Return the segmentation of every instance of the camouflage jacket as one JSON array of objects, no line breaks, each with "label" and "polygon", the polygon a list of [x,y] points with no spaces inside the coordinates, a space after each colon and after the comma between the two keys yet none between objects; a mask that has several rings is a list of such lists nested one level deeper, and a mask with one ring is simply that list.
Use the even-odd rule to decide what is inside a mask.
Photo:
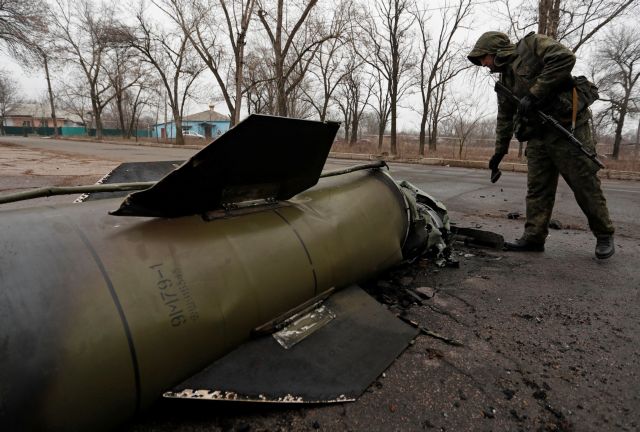
[{"label": "camouflage jacket", "polygon": [[[572,107],[571,96],[571,91],[573,84],[571,73],[576,60],[573,52],[558,42],[551,38],[531,32],[516,44],[512,53],[504,58],[503,71],[500,75],[500,81],[520,98],[530,93],[540,101],[539,109],[562,121],[570,120]],[[517,105],[509,101],[506,97],[498,94],[498,109],[496,133],[496,152],[506,153],[518,121],[517,114]]]}]

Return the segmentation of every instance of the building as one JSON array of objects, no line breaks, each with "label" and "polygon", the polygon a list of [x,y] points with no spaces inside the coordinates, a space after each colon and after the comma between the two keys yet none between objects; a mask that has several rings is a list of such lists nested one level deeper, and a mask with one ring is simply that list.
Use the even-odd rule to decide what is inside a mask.
[{"label": "building", "polygon": [[[215,138],[226,132],[230,126],[230,118],[211,109],[182,117],[182,127],[183,133],[187,131],[201,135],[207,138]],[[153,126],[152,132],[152,136],[162,138],[175,139],[176,133],[174,120],[166,123],[159,123]]]},{"label": "building", "polygon": [[[40,128],[52,128],[54,127],[50,109],[48,103],[20,103],[10,108],[2,119],[2,125],[9,128],[16,128],[16,127],[33,129]],[[81,120],[72,114],[65,112],[61,110],[57,110],[56,121],[57,127],[70,126],[77,126],[82,125]]]}]

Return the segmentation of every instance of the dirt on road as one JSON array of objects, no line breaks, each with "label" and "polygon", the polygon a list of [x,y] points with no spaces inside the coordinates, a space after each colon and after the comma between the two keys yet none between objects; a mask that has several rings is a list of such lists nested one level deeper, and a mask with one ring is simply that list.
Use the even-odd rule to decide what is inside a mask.
[{"label": "dirt on road", "polygon": [[[399,431],[631,431],[640,430],[640,271],[640,234],[616,237],[617,255],[601,262],[592,256],[595,242],[589,231],[570,229],[552,230],[545,253],[514,253],[455,244],[455,255],[460,262],[460,268],[439,268],[426,259],[391,270],[362,285],[391,310],[444,338],[421,335],[356,402],[321,406],[281,406],[201,401],[159,400],[151,409],[122,428],[127,431]],[[25,150],[6,152],[0,146],[0,193],[38,186],[94,183],[117,163]],[[471,215],[451,211],[451,219],[459,225],[497,232],[512,240],[521,233],[523,221]],[[42,198],[41,203],[70,202],[74,197]]]}]

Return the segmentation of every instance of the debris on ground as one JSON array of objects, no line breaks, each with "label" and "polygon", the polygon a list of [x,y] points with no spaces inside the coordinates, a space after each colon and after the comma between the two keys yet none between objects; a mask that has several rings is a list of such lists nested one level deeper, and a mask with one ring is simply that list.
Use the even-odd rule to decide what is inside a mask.
[{"label": "debris on ground", "polygon": [[559,220],[555,219],[551,219],[549,222],[549,228],[559,230],[563,229],[563,225],[562,224]]},{"label": "debris on ground", "polygon": [[415,288],[415,290],[420,296],[426,299],[430,299],[434,296],[436,292],[434,288],[428,287],[419,287]]}]

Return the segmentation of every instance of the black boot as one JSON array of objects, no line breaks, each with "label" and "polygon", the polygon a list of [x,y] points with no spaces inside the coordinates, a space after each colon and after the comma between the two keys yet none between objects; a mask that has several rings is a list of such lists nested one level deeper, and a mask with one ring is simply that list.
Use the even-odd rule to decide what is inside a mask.
[{"label": "black boot", "polygon": [[599,259],[605,259],[611,257],[615,252],[614,242],[613,239],[613,235],[603,235],[596,235],[597,242],[595,252],[596,257]]},{"label": "black boot", "polygon": [[525,251],[544,252],[544,243],[538,243],[532,242],[523,238],[519,238],[512,242],[504,242],[504,250],[509,251]]}]

